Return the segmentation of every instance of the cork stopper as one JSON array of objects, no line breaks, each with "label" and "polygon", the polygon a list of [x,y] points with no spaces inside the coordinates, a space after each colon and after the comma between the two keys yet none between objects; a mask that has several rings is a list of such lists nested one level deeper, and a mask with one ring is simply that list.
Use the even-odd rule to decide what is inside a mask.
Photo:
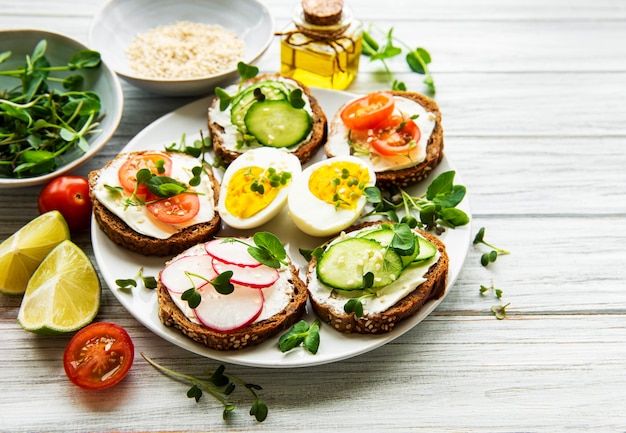
[{"label": "cork stopper", "polygon": [[328,26],[336,24],[340,22],[342,17],[343,4],[343,0],[302,0],[302,7],[305,21],[311,24],[321,26]]}]

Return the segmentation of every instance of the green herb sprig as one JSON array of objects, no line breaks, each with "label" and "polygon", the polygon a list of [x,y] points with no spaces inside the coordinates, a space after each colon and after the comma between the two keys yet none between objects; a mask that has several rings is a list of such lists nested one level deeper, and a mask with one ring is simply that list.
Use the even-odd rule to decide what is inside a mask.
[{"label": "green herb sprig", "polygon": [[219,274],[212,280],[197,274],[186,271],[184,273],[189,279],[191,282],[191,287],[183,292],[181,296],[182,300],[187,302],[190,308],[197,308],[200,304],[202,299],[201,294],[198,290],[192,278],[192,277],[196,277],[209,283],[214,287],[217,292],[224,295],[228,295],[234,291],[234,286],[230,280],[233,275],[233,271],[229,270]]},{"label": "green herb sprig", "polygon": [[483,244],[493,249],[492,250],[481,255],[481,264],[486,267],[490,263],[495,262],[499,255],[506,255],[511,253],[505,249],[498,248],[491,244],[485,241],[484,237],[485,235],[485,228],[481,227],[477,233],[473,241],[473,245],[479,244]]},{"label": "green herb sprig", "polygon": [[223,406],[222,418],[226,420],[236,407],[234,403],[230,402],[228,398],[232,395],[238,385],[243,386],[252,396],[253,400],[250,411],[250,415],[254,417],[258,422],[263,422],[267,417],[269,411],[267,406],[260,398],[257,391],[263,390],[259,385],[248,383],[240,379],[233,375],[226,374],[224,365],[220,365],[215,371],[208,371],[201,375],[194,375],[184,374],[165,367],[151,359],[143,353],[140,355],[151,365],[164,374],[176,380],[191,385],[187,393],[187,398],[194,398],[198,403],[204,392],[208,393],[220,402]]},{"label": "green herb sprig", "polygon": [[[470,220],[466,213],[456,207],[464,199],[466,192],[466,187],[462,185],[454,185],[455,171],[447,171],[437,176],[431,183],[424,194],[417,196],[412,196],[400,187],[389,191],[386,196],[378,187],[369,187],[365,188],[366,199],[374,206],[372,210],[364,214],[362,218],[374,215],[383,216],[394,222],[405,222],[412,228],[418,227],[427,230],[445,231],[445,227],[454,228],[468,224]],[[405,214],[400,220],[398,214],[398,209],[403,209]],[[419,217],[415,218],[414,213]]]},{"label": "green herb sprig", "polygon": [[[432,60],[429,52],[423,47],[412,48],[407,44],[393,36],[393,26],[386,32],[370,23],[369,29],[363,32],[362,54],[370,58],[370,61],[381,61],[386,72],[392,82],[392,89],[404,91],[407,90],[406,84],[395,79],[387,63],[388,60],[402,54],[403,52],[402,48],[396,45],[395,42],[403,46],[407,51],[405,58],[407,64],[412,71],[425,76],[423,82],[431,94],[435,94],[436,90],[433,78],[428,67]],[[379,41],[374,35],[375,32],[383,40]]]},{"label": "green herb sprig", "polygon": [[224,88],[218,87],[215,88],[215,94],[218,98],[220,102],[220,111],[225,111],[231,103],[234,98],[240,93],[244,82],[257,76],[259,72],[258,66],[249,65],[244,62],[239,62],[237,66],[238,73],[240,77],[240,81],[237,92],[233,95],[228,94]]},{"label": "green herb sprig", "polygon": [[495,296],[499,299],[501,299],[503,294],[502,290],[495,287],[493,281],[492,281],[490,286],[489,287],[482,285],[481,285],[479,290],[481,295],[485,295],[488,292],[493,292]]},{"label": "green herb sprig", "polygon": [[494,305],[490,308],[492,312],[498,320],[502,320],[506,318],[507,314],[507,308],[510,304],[511,303],[504,305]]},{"label": "green herb sprig", "polygon": [[248,246],[247,252],[259,262],[273,268],[277,269],[284,265],[288,265],[287,254],[284,246],[278,237],[272,233],[268,232],[258,232],[253,235],[254,246],[240,239],[234,238],[224,238],[224,242],[239,242]]},{"label": "green herb sprig", "polygon": [[310,325],[305,320],[301,320],[294,325],[284,334],[279,339],[279,350],[284,353],[302,345],[306,350],[312,354],[316,354],[318,351],[320,343],[320,336],[319,332],[320,328],[320,321],[316,320]]},{"label": "green herb sprig", "polygon": [[[24,66],[9,70],[0,71],[0,75],[15,78],[17,83],[14,88],[0,90],[0,174],[4,176],[20,178],[49,173],[56,169],[62,158],[67,158],[70,151],[87,152],[89,148],[87,137],[99,132],[101,104],[100,96],[92,91],[80,91],[84,81],[82,75],[74,74],[64,78],[52,77],[51,73],[98,68],[101,63],[100,54],[96,51],[82,50],[75,53],[65,65],[51,65],[46,56],[47,43],[45,39],[38,42],[31,55],[26,56]],[[4,63],[13,54],[9,51],[0,52],[0,64]],[[66,92],[51,89],[51,83],[60,82]]]},{"label": "green herb sprig", "polygon": [[155,289],[157,286],[157,282],[155,276],[147,276],[143,275],[143,267],[141,267],[135,277],[128,279],[116,279],[115,282],[119,289],[124,290],[131,290],[137,286],[140,280],[146,289]]}]

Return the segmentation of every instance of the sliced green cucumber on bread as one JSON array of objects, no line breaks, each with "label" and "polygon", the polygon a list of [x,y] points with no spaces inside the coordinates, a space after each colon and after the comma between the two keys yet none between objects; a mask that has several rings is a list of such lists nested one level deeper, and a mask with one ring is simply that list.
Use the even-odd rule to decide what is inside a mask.
[{"label": "sliced green cucumber on bread", "polygon": [[385,222],[371,222],[356,226],[329,242],[320,256],[312,259],[307,266],[306,275],[308,292],[313,309],[320,319],[339,332],[363,334],[380,334],[392,331],[398,323],[412,316],[429,301],[443,296],[446,289],[449,260],[443,242],[434,235],[417,229],[411,229],[405,224],[396,224]]},{"label": "sliced green cucumber on bread", "polygon": [[249,149],[261,147],[274,147],[283,149],[296,155],[301,163],[305,163],[324,144],[327,134],[327,118],[317,100],[306,86],[295,80],[275,74],[263,74],[242,83],[223,89],[232,97],[227,107],[222,107],[220,98],[215,97],[208,110],[208,125],[217,159],[226,166]]}]

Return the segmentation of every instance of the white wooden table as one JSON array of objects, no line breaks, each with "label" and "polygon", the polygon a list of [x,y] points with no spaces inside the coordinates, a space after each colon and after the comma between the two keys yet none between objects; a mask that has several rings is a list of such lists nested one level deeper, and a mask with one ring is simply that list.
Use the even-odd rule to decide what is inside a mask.
[{"label": "white wooden table", "polygon": [[[243,399],[230,422],[221,420],[221,406],[205,396],[199,405],[184,395],[188,387],[163,376],[142,360],[138,353],[145,352],[164,364],[189,374],[216,367],[218,362],[190,353],[159,338],[132,317],[105,286],[99,320],[115,321],[125,327],[134,339],[137,353],[131,373],[120,385],[102,392],[86,392],[72,385],[64,375],[60,359],[70,336],[42,337],[21,330],[16,321],[20,298],[0,296],[0,432],[168,431],[295,431],[552,432],[559,431],[626,432],[626,39],[626,2],[613,0],[403,1],[353,1],[356,14],[365,22],[375,22],[411,44],[425,46],[433,56],[432,71],[438,90],[436,98],[443,111],[447,156],[455,164],[469,191],[473,216],[472,231],[485,226],[488,240],[512,253],[486,268],[478,262],[483,249],[472,245],[459,278],[444,302],[418,327],[375,351],[343,361],[309,368],[269,369],[227,365],[227,371],[264,387],[262,395],[271,412],[261,425],[248,416],[248,401]],[[0,0],[0,28],[37,28],[63,33],[86,42],[88,25],[104,0]],[[83,175],[112,158],[133,136],[156,119],[193,99],[156,97],[124,84],[125,112],[119,129],[104,151],[76,173]],[[5,238],[37,215],[38,186],[16,190],[0,190],[0,240]],[[358,80],[348,90],[360,93],[389,87],[378,65],[364,60]],[[279,29],[287,23],[294,2],[283,0],[267,0]],[[411,90],[424,91],[420,76],[408,73],[402,61],[389,64]],[[258,64],[264,73],[279,69],[277,40]],[[479,287],[492,284],[504,291],[502,300],[480,295]],[[489,308],[510,302],[506,320],[496,320]],[[89,232],[73,238],[93,258]]]}]

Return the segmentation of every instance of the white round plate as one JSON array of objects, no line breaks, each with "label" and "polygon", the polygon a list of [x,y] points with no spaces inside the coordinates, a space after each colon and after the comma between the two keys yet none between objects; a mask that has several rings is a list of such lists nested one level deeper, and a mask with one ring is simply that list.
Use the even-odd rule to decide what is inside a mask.
[{"label": "white round plate", "polygon": [[[97,262],[106,284],[121,303],[133,316],[156,334],[173,343],[192,352],[220,361],[249,366],[282,368],[311,366],[333,362],[352,357],[375,349],[397,338],[421,322],[439,305],[454,283],[463,265],[470,243],[471,230],[470,225],[448,230],[441,236],[449,255],[449,274],[445,295],[439,299],[429,301],[413,316],[398,324],[391,333],[379,335],[348,335],[340,333],[323,324],[321,328],[321,341],[318,353],[313,356],[300,347],[283,354],[278,348],[278,335],[257,346],[237,351],[218,351],[209,349],[189,339],[176,330],[162,325],[157,314],[157,301],[155,291],[139,287],[130,292],[118,289],[115,280],[133,278],[142,267],[145,276],[156,276],[169,258],[147,257],[130,252],[111,242],[92,219],[92,243]],[[205,98],[185,106],[162,117],[147,127],[131,140],[123,151],[133,151],[147,149],[159,149],[178,141],[184,132],[189,140],[200,139],[200,129],[206,137],[206,114],[211,98]],[[296,228],[284,211],[275,219],[254,231],[266,230],[273,232],[284,242],[292,260],[303,270],[307,263],[299,252],[299,248],[313,249],[326,239],[307,236]],[[326,113],[334,113],[341,105],[354,96],[350,93],[313,89],[315,95]],[[225,225],[219,236],[249,235],[254,232],[237,231]],[[440,173],[454,168],[446,157],[433,173],[430,180]],[[411,187],[407,190],[416,195],[424,192],[427,184]],[[470,215],[469,202],[467,196],[458,207]],[[304,318],[310,323],[316,318],[309,307]],[[319,152],[312,162],[323,158],[323,152]],[[454,183],[463,184],[457,172]]]},{"label": "white round plate", "polygon": [[96,15],[91,24],[89,34],[90,46],[101,53],[102,57],[122,79],[139,88],[154,93],[169,96],[200,96],[209,94],[216,86],[225,84],[238,78],[237,67],[218,73],[195,78],[163,79],[140,77],[132,71],[125,53],[126,48],[137,35],[160,26],[182,21],[198,22],[210,25],[220,25],[236,34],[247,46],[242,60],[248,64],[254,64],[268,48],[274,36],[274,21],[267,7],[257,0],[126,0],[109,0]]}]

